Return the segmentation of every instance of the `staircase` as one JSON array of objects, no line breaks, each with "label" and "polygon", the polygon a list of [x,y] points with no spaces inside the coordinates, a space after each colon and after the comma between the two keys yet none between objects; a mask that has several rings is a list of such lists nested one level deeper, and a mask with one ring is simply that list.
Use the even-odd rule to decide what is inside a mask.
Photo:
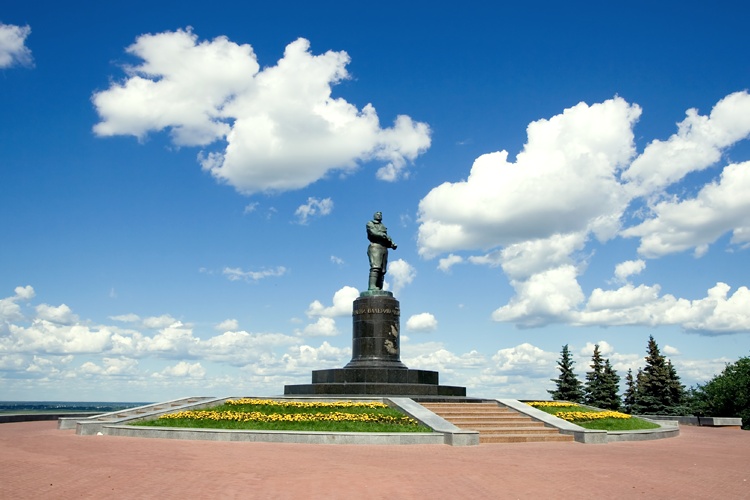
[{"label": "staircase", "polygon": [[556,428],[547,427],[542,423],[535,420],[512,409],[502,406],[495,402],[469,403],[437,403],[419,402],[422,406],[462,429],[479,431],[479,444],[490,443],[545,442],[574,442],[574,437],[570,435],[562,435]]},{"label": "staircase", "polygon": [[189,398],[183,398],[163,403],[159,403],[96,415],[85,418],[67,417],[58,419],[58,429],[76,429],[76,434],[83,435],[91,435],[102,431],[104,425],[111,424],[117,424],[143,417],[157,417],[162,414],[193,406],[199,403],[215,399],[210,397],[193,397]]}]

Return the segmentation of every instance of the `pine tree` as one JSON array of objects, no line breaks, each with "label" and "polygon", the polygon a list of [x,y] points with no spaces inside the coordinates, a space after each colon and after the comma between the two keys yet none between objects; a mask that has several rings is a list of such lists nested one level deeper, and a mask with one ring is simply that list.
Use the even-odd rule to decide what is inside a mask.
[{"label": "pine tree", "polygon": [[567,344],[562,347],[561,358],[558,362],[558,369],[561,375],[556,379],[551,379],[556,385],[555,390],[548,390],[554,400],[568,401],[577,403],[582,401],[583,397],[582,385],[576,376],[573,367],[575,363],[572,359]]},{"label": "pine tree", "polygon": [[647,350],[648,354],[645,359],[646,365],[637,378],[637,389],[632,411],[639,414],[666,414],[683,413],[684,389],[676,372],[670,361],[665,358],[660,352],[658,346],[652,336],[650,335]]},{"label": "pine tree", "polygon": [[623,395],[623,410],[627,413],[632,413],[635,401],[637,388],[636,383],[632,373],[632,369],[628,369],[625,379],[626,389]]},{"label": "pine tree", "polygon": [[599,345],[595,345],[591,365],[592,371],[586,373],[586,381],[584,389],[585,394],[584,401],[588,404],[600,408],[614,410],[618,410],[620,406],[620,400],[618,395],[620,378],[612,366],[609,360],[602,357],[599,349]]},{"label": "pine tree", "polygon": [[603,408],[615,411],[619,411],[621,406],[619,392],[620,377],[619,376],[610,363],[609,359],[606,359],[603,371],[603,387],[602,392],[604,397],[602,409]]}]

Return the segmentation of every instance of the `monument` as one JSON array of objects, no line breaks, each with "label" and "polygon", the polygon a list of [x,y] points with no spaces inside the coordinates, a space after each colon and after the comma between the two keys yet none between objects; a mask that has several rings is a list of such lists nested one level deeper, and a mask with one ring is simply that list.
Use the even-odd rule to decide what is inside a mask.
[{"label": "monument", "polygon": [[387,271],[388,249],[396,250],[397,246],[387,234],[387,229],[382,223],[382,212],[376,212],[366,226],[369,243],[367,253],[370,264],[368,288],[353,303],[352,359],[345,367],[337,369],[313,370],[311,384],[285,385],[284,395],[354,395],[413,396],[466,396],[465,387],[439,385],[439,375],[436,371],[409,369],[400,361],[400,304],[390,291],[383,290],[384,277]]}]

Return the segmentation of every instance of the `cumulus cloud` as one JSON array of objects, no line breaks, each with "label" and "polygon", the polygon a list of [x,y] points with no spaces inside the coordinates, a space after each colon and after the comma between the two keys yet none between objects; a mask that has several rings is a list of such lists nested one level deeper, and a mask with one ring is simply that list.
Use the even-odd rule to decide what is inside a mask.
[{"label": "cumulus cloud", "polygon": [[436,370],[443,374],[456,374],[459,370],[466,369],[477,369],[486,363],[486,358],[480,353],[474,350],[463,354],[456,354],[450,351],[440,342],[428,342],[426,343],[402,345],[402,358],[405,364],[411,368],[421,369]]},{"label": "cumulus cloud", "polygon": [[439,260],[438,269],[444,272],[449,272],[452,267],[457,264],[463,263],[464,259],[460,256],[453,254],[449,254],[448,256]]},{"label": "cumulus cloud", "polygon": [[332,318],[342,316],[350,316],[352,313],[353,302],[358,298],[359,292],[356,288],[349,286],[345,286],[335,292],[332,301],[332,306],[326,307],[318,300],[313,301],[309,306],[306,314],[310,317],[319,317],[319,316]]},{"label": "cumulus cloud", "polygon": [[[532,122],[527,129],[528,141],[513,162],[506,151],[485,154],[475,160],[467,179],[434,187],[419,203],[418,253],[427,259],[442,256],[437,267],[445,271],[462,262],[502,268],[516,294],[494,311],[492,318],[530,328],[557,322],[606,325],[675,324],[700,333],[726,333],[748,331],[750,314],[744,286],[730,295],[722,282],[704,298],[691,300],[661,294],[659,285],[634,285],[628,281],[647,267],[643,259],[626,260],[615,267],[614,282],[623,286],[610,290],[595,288],[588,298],[578,282],[594,255],[593,240],[604,246],[616,236],[640,239],[638,254],[648,259],[692,249],[699,258],[721,237],[730,232],[732,245],[750,247],[750,162],[729,164],[697,191],[674,187],[689,174],[717,165],[725,149],[750,136],[750,94],[739,91],[720,100],[707,117],[691,109],[675,134],[666,141],[653,140],[639,156],[635,150],[633,129],[641,113],[641,108],[618,97],[590,106],[582,102],[551,118]],[[460,258],[458,251],[478,253]]]},{"label": "cumulus cloud", "polygon": [[330,317],[318,317],[315,322],[307,325],[299,334],[306,337],[331,336],[335,336],[340,333],[336,326],[335,320]]},{"label": "cumulus cloud", "polygon": [[235,331],[239,330],[239,322],[235,319],[227,319],[214,326],[214,329],[220,331],[224,332],[229,331]]},{"label": "cumulus cloud", "polygon": [[619,170],[634,154],[632,126],[641,113],[640,108],[618,97],[592,106],[581,103],[548,120],[532,122],[527,129],[528,142],[513,162],[509,162],[507,151],[485,154],[476,159],[466,180],[453,183],[447,182],[433,189],[420,201],[418,242],[420,254],[429,257],[445,252],[460,250],[478,250],[547,238],[552,235],[592,231],[603,238],[611,237],[618,228],[618,220],[628,201],[626,194],[618,181]]},{"label": "cumulus cloud", "polygon": [[291,347],[286,354],[283,355],[280,361],[280,367],[285,373],[309,376],[310,369],[315,369],[339,367],[345,363],[350,357],[351,353],[350,349],[340,348],[333,346],[327,342],[323,342],[319,348],[307,345],[302,345]]},{"label": "cumulus cloud", "polygon": [[408,318],[406,325],[407,330],[418,332],[432,332],[437,329],[438,323],[433,314],[425,312],[413,315]]},{"label": "cumulus cloud", "polygon": [[392,279],[393,285],[392,284],[393,293],[396,294],[413,281],[416,276],[416,269],[403,259],[399,259],[388,264],[387,274]]},{"label": "cumulus cloud", "polygon": [[274,269],[264,269],[260,271],[245,271],[240,268],[231,268],[227,267],[222,270],[222,274],[227,277],[230,281],[239,281],[241,280],[249,282],[256,282],[268,277],[280,277],[287,273],[287,269],[283,266],[278,266]]},{"label": "cumulus cloud", "polygon": [[491,370],[505,374],[523,374],[528,376],[545,377],[550,373],[550,368],[556,366],[557,354],[545,351],[528,343],[524,343],[511,348],[499,349],[492,357],[493,365]]},{"label": "cumulus cloud", "polygon": [[189,29],[140,36],[126,51],[142,62],[125,68],[127,79],[93,95],[92,100],[101,120],[93,129],[98,136],[131,135],[143,140],[150,132],[169,130],[173,142],[179,146],[209,146],[219,141],[221,149],[204,150],[197,156],[202,168],[218,180],[229,184],[244,194],[300,189],[336,171],[344,173],[354,171],[359,163],[375,160],[386,164],[376,173],[379,179],[390,181],[406,176],[406,166],[430,146],[430,127],[403,115],[397,116],[392,127],[382,129],[375,109],[370,103],[360,109],[343,99],[332,97],[333,86],[350,77],[346,68],[351,58],[343,51],[314,55],[307,40],[301,38],[289,44],[277,65],[261,68],[250,44],[236,44],[223,36],[204,42]]},{"label": "cumulus cloud", "polygon": [[45,304],[41,304],[36,307],[37,317],[41,319],[60,324],[72,324],[77,322],[78,318],[67,305],[63,304],[56,307]]},{"label": "cumulus cloud", "polygon": [[168,378],[175,377],[184,378],[182,377],[191,378],[203,378],[207,372],[202,366],[200,362],[190,363],[183,361],[181,361],[175,365],[167,367],[160,372],[154,374],[153,376],[157,378],[167,377]]},{"label": "cumulus cloud", "polygon": [[670,294],[661,295],[659,285],[651,287],[645,285],[635,286],[628,284],[616,290],[606,291],[599,289],[593,291],[584,310],[570,313],[569,318],[572,324],[587,325],[639,325],[648,326],[677,325],[690,332],[714,335],[750,332],[750,290],[743,286],[730,295],[731,286],[720,282],[707,291],[706,297],[693,300],[677,298]]},{"label": "cumulus cloud", "polygon": [[313,197],[309,197],[306,204],[300,206],[295,210],[295,215],[299,224],[306,225],[311,217],[319,217],[329,215],[333,209],[334,204],[330,197],[321,200]]},{"label": "cumulus cloud", "polygon": [[14,292],[15,292],[14,296],[8,297],[0,300],[0,325],[1,327],[3,322],[10,322],[17,321],[23,318],[21,308],[18,303],[20,301],[27,301],[34,297],[35,295],[34,289],[30,286],[20,287],[21,286],[15,288]]},{"label": "cumulus cloud", "polygon": [[28,26],[20,26],[4,24],[0,23],[0,69],[18,65],[31,66],[33,62],[31,51],[25,44],[26,38],[31,34],[31,28]]},{"label": "cumulus cloud", "polygon": [[622,282],[626,282],[629,277],[640,273],[644,270],[646,266],[645,261],[638,259],[640,260],[631,260],[620,263],[616,265],[615,270],[615,277],[617,281]]},{"label": "cumulus cloud", "polygon": [[665,345],[662,350],[665,355],[672,356],[677,356],[681,354],[679,350],[675,347],[669,345]]},{"label": "cumulus cloud", "polygon": [[653,140],[644,151],[622,174],[623,179],[628,181],[628,189],[635,195],[649,195],[674,183],[689,173],[706,169],[720,160],[722,151],[738,141],[746,138],[750,132],[750,95],[746,92],[738,92],[729,95],[719,101],[712,110],[709,116],[701,116],[696,109],[689,109],[686,113],[687,117],[678,124],[678,132],[665,141]]},{"label": "cumulus cloud", "polygon": [[142,320],[143,327],[150,329],[159,329],[168,327],[174,324],[178,323],[178,320],[167,314],[163,314],[165,315],[157,316],[147,317]]},{"label": "cumulus cloud", "polygon": [[649,258],[654,258],[677,252],[693,249],[698,257],[706,253],[709,245],[727,233],[732,233],[732,243],[745,245],[750,243],[750,198],[747,194],[750,190],[750,162],[729,165],[724,168],[718,181],[710,183],[703,187],[695,197],[683,200],[673,199],[657,203],[653,207],[653,216],[640,224],[622,231],[623,236],[640,238],[639,254]]},{"label": "cumulus cloud", "polygon": [[79,372],[85,375],[108,376],[114,376],[133,375],[137,372],[138,361],[134,359],[124,358],[119,358],[103,357],[100,365],[90,361],[83,363],[79,369]]},{"label": "cumulus cloud", "polygon": [[587,342],[584,347],[580,351],[580,355],[584,357],[590,358],[593,354],[595,345],[598,345],[600,354],[604,356],[608,356],[614,353],[614,349],[612,345],[605,341],[601,340],[597,342]]}]

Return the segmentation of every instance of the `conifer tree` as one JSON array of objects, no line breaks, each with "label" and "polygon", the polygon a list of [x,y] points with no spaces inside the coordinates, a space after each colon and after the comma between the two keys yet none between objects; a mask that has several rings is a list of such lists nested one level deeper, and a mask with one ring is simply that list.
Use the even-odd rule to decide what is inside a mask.
[{"label": "conifer tree", "polygon": [[583,400],[588,404],[600,408],[615,410],[619,409],[620,403],[618,394],[620,378],[612,367],[608,359],[602,357],[597,343],[594,348],[591,367],[593,371],[587,372],[584,390],[585,395]]},{"label": "conifer tree", "polygon": [[684,389],[674,368],[668,360],[661,354],[653,336],[650,336],[647,349],[646,366],[637,378],[637,387],[635,400],[633,406],[633,412],[639,414],[669,414],[682,413],[686,410],[682,407],[684,400]]},{"label": "conifer tree", "polygon": [[623,410],[627,413],[632,413],[636,397],[637,386],[636,385],[636,381],[633,376],[632,369],[628,369],[625,379],[626,387],[625,393],[623,395]]},{"label": "conifer tree", "polygon": [[603,408],[619,412],[621,404],[619,394],[619,388],[620,378],[616,371],[612,366],[608,358],[607,360],[606,358],[603,373],[603,388],[602,392],[604,396],[604,403]]},{"label": "conifer tree", "polygon": [[556,385],[555,390],[548,390],[554,400],[577,402],[581,402],[583,398],[583,394],[581,382],[575,375],[573,366],[575,363],[572,359],[567,344],[562,347],[561,358],[557,363],[560,374],[557,379],[551,379]]}]

